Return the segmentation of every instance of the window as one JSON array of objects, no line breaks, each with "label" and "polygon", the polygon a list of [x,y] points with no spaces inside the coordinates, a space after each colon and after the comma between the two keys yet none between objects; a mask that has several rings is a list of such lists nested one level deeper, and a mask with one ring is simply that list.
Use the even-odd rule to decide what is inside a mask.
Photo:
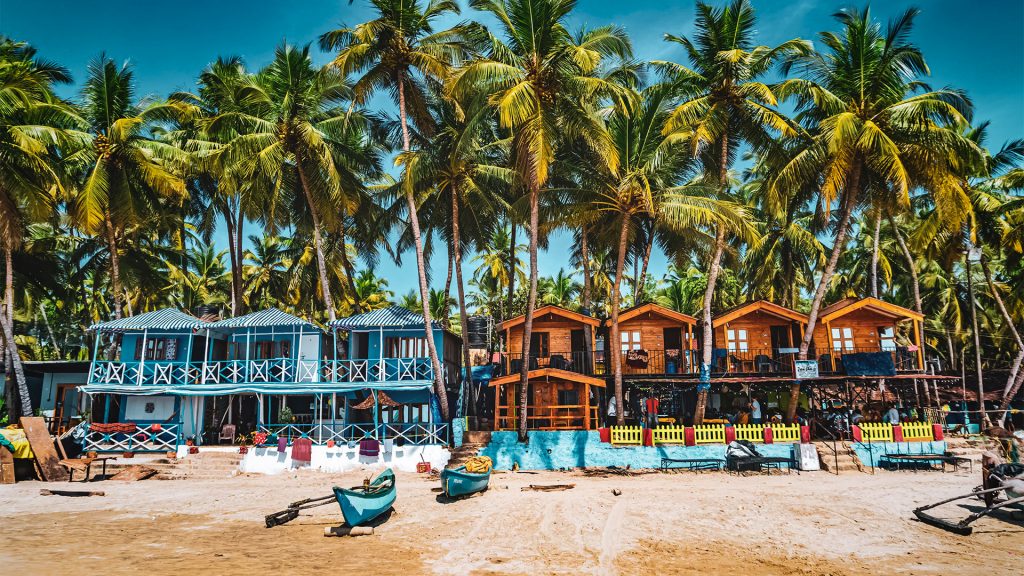
[{"label": "window", "polygon": [[854,344],[852,328],[832,328],[831,331],[833,342],[833,349],[836,351],[843,351],[852,352],[854,349]]},{"label": "window", "polygon": [[[176,360],[177,344],[176,339],[170,338],[146,338],[145,343],[146,349],[145,360]],[[136,341],[135,356],[135,360],[139,360],[141,356],[143,341],[141,338]]]},{"label": "window", "polygon": [[545,358],[550,356],[549,343],[549,333],[545,332],[533,332],[531,335],[530,353],[532,357]]},{"label": "window", "polygon": [[574,390],[558,390],[558,405],[563,406],[576,406],[580,404],[578,391],[573,389]]},{"label": "window", "polygon": [[890,327],[883,327],[879,328],[880,348],[883,351],[892,351],[896,350],[895,333],[894,327],[888,326]]},{"label": "window", "polygon": [[641,346],[640,331],[624,331],[620,333],[621,343],[621,350],[624,352],[631,350],[640,350]]},{"label": "window", "polygon": [[748,335],[748,331],[745,329],[727,329],[728,350],[731,352],[745,352],[749,350]]},{"label": "window", "polygon": [[385,357],[390,358],[419,358],[428,356],[426,339],[422,337],[385,337]]}]

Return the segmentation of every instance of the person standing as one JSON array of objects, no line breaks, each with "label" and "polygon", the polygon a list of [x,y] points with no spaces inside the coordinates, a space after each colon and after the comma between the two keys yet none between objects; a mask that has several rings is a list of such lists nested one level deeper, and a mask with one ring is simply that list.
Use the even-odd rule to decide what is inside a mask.
[{"label": "person standing", "polygon": [[611,427],[616,424],[617,412],[617,408],[616,399],[614,395],[609,398],[607,409],[607,415],[606,426]]},{"label": "person standing", "polygon": [[751,423],[756,424],[762,424],[762,412],[761,405],[756,395],[751,397],[750,408],[751,416],[750,414]]}]

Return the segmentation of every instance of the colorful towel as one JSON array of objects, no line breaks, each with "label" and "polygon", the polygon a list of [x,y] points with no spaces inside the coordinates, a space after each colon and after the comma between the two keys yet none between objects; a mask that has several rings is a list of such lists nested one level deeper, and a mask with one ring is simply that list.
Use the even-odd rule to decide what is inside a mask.
[{"label": "colorful towel", "polygon": [[19,428],[8,427],[0,430],[0,442],[13,453],[14,458],[20,458],[33,459],[34,455],[24,431]]}]

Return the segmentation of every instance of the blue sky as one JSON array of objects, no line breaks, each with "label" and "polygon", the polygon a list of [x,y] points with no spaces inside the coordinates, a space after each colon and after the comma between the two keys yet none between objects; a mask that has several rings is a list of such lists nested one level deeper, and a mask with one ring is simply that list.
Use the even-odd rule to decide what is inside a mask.
[{"label": "blue sky", "polygon": [[[222,0],[163,2],[108,0],[104,2],[0,0],[0,33],[37,46],[42,56],[68,66],[77,81],[83,79],[88,62],[102,52],[134,64],[139,95],[162,96],[176,90],[191,90],[198,72],[219,55],[241,55],[253,70],[267,63],[282,40],[297,44],[309,43],[341,22],[356,23],[370,18],[370,10],[365,0],[305,0],[293,2]],[[996,148],[1008,139],[1024,137],[1024,3],[1019,0],[991,0],[976,3],[951,0],[885,1],[872,6],[876,17],[885,20],[914,5],[922,9],[912,38],[924,52],[932,72],[931,83],[934,87],[953,86],[967,90],[976,107],[976,120],[992,120],[989,145]],[[680,59],[680,52],[662,40],[663,33],[691,34],[694,2],[661,0],[580,0],[572,20],[573,26],[620,25],[630,33],[638,59]],[[802,0],[784,1],[754,0],[758,15],[758,43],[771,45],[793,37],[815,40],[819,31],[836,29],[831,16],[838,8],[862,3]],[[415,268],[410,254],[401,269],[388,261],[378,265],[377,273],[388,278],[395,293],[404,293],[415,285]],[[540,257],[541,275],[551,275],[567,265],[569,237],[552,238],[550,249]],[[432,264],[434,286],[444,283],[446,260],[442,252]],[[665,255],[654,254],[651,271],[659,277],[665,269]],[[78,85],[65,89],[65,95],[74,96]],[[317,62],[327,62],[327,55],[316,53]],[[466,8],[462,17],[478,17]]]}]

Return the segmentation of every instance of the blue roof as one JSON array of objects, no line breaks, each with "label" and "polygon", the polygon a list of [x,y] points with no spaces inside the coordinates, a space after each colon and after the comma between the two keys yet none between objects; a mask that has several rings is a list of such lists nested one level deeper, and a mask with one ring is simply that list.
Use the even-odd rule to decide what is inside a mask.
[{"label": "blue roof", "polygon": [[160,310],[94,324],[87,329],[91,331],[114,332],[151,330],[179,330],[203,328],[209,325],[200,319],[174,308],[166,308]]},{"label": "blue roof", "polygon": [[[334,328],[352,329],[357,328],[423,328],[424,322],[422,314],[411,311],[403,307],[393,305],[388,307],[336,320],[329,325]],[[443,328],[438,322],[433,321],[432,325],[435,330]]]},{"label": "blue roof", "polygon": [[319,326],[276,308],[269,308],[241,316],[230,318],[207,324],[206,327],[213,329],[259,327],[309,327],[320,330]]}]

